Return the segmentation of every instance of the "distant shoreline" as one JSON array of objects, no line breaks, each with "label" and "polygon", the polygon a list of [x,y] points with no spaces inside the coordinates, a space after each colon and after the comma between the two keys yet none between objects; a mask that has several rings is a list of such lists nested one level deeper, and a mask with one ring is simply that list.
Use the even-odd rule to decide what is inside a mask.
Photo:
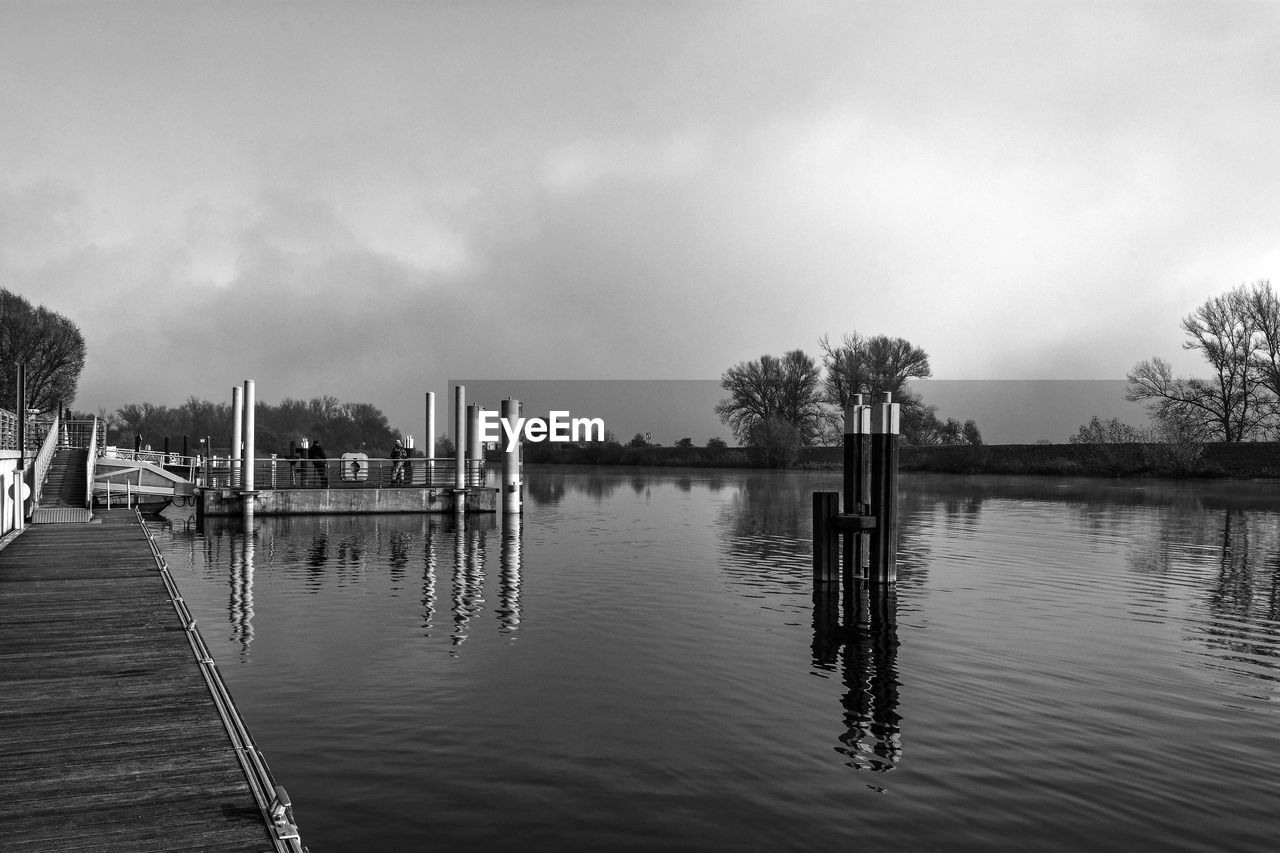
[{"label": "distant shoreline", "polygon": [[[1026,444],[963,446],[901,446],[899,470],[937,473],[1115,477],[1131,478],[1156,477],[1262,479],[1280,478],[1280,442],[1207,443],[1198,454],[1186,454],[1180,459],[1163,445],[1124,444],[1106,445],[1059,444]],[[579,447],[525,445],[527,464],[615,465],[645,467],[693,467],[758,469],[766,467],[753,463],[744,448],[587,446]],[[801,449],[798,462],[790,470],[841,468],[841,447],[812,447]],[[496,464],[500,457],[491,453],[489,462]]]}]

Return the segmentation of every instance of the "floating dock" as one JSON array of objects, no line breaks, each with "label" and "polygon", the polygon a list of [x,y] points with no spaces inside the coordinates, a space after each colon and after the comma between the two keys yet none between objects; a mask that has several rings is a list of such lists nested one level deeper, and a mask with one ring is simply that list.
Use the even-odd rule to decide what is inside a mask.
[{"label": "floating dock", "polygon": [[123,509],[99,515],[93,524],[33,525],[0,551],[0,837],[4,851],[302,851],[283,789],[274,785],[233,704],[139,514]]}]

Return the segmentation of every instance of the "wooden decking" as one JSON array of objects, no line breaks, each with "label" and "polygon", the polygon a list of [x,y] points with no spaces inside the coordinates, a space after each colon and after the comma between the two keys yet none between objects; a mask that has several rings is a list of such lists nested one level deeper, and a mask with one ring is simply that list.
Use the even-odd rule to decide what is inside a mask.
[{"label": "wooden decking", "polygon": [[91,524],[42,525],[30,528],[0,551],[0,849],[7,851],[273,851],[275,844],[175,609],[144,534],[131,511],[118,510]]}]

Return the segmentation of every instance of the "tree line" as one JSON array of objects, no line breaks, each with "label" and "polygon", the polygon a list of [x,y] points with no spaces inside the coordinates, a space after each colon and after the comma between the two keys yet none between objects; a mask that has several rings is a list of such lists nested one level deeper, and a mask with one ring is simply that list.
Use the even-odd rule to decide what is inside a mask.
[{"label": "tree line", "polygon": [[[395,441],[403,437],[399,431],[392,429],[385,415],[373,404],[342,402],[331,395],[304,400],[286,398],[276,405],[257,402],[254,409],[256,453],[260,456],[290,454],[292,444],[306,438],[313,442],[319,441],[330,455],[346,452],[364,452],[375,458],[388,457]],[[209,439],[213,446],[205,452],[226,452],[232,442],[232,406],[228,403],[216,403],[192,396],[179,406],[171,407],[146,403],[131,403],[121,407],[113,414],[101,413],[106,426],[107,443],[131,447],[138,440],[159,450],[167,437],[173,452],[180,450],[185,435],[192,453],[198,452],[200,439]]]},{"label": "tree line", "polygon": [[982,444],[981,434],[975,420],[938,419],[936,406],[927,405],[905,386],[909,380],[932,376],[927,352],[902,338],[881,335],[864,337],[855,332],[844,335],[838,345],[825,336],[818,340],[822,353],[821,361],[799,349],[738,363],[724,372],[720,383],[729,395],[715,406],[718,416],[733,432],[739,444],[754,452],[762,464],[792,465],[801,447],[840,444],[843,432],[843,412],[860,393],[865,403],[875,402],[887,391],[900,406],[902,440],[910,444]]}]

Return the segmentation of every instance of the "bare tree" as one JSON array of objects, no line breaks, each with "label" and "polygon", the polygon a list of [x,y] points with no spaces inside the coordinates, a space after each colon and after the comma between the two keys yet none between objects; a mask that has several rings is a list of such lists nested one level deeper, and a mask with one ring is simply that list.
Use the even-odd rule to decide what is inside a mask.
[{"label": "bare tree", "polygon": [[817,436],[824,413],[819,387],[821,375],[820,369],[813,358],[798,349],[786,353],[780,358],[768,355],[732,366],[722,376],[722,386],[730,395],[714,407],[722,421],[731,428],[740,443],[748,444],[766,421],[780,421],[794,428],[802,444],[811,444]]},{"label": "bare tree", "polygon": [[839,346],[833,345],[825,334],[819,341],[824,354],[823,363],[826,373],[824,384],[828,401],[842,410],[848,406],[855,394],[871,395],[884,392],[901,393],[908,379],[926,378],[932,375],[927,352],[902,338],[892,338],[882,335],[865,338],[856,333],[844,335]]},{"label": "bare tree", "polygon": [[1226,293],[1207,300],[1180,323],[1188,338],[1182,347],[1201,352],[1213,371],[1212,379],[1174,379],[1168,363],[1158,358],[1140,362],[1128,375],[1127,400],[1148,401],[1155,417],[1198,420],[1220,441],[1237,442],[1254,437],[1273,415],[1274,393],[1267,390],[1265,360],[1258,357],[1260,340],[1267,338],[1255,306],[1266,304],[1266,294],[1241,285]]}]

